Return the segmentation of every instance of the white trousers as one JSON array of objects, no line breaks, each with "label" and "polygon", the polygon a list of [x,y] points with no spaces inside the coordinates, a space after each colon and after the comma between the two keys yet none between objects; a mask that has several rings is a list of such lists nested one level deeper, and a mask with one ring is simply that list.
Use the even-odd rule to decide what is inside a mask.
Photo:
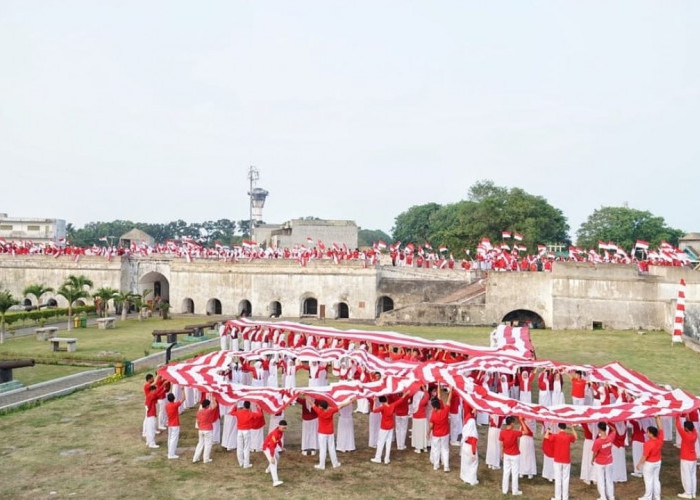
[{"label": "white trousers", "polygon": [[241,467],[250,464],[250,459],[251,439],[250,430],[240,430],[239,428],[237,435],[237,458],[238,462]]},{"label": "white trousers", "polygon": [[395,421],[396,441],[398,450],[402,450],[406,449],[406,439],[408,427],[408,416],[396,416]]},{"label": "white trousers", "polygon": [[169,426],[168,429],[168,457],[172,457],[178,455],[176,454],[179,439],[180,427],[178,426]]},{"label": "white trousers", "polygon": [[340,465],[340,464],[337,458],[335,442],[335,438],[334,434],[324,434],[318,433],[319,449],[319,464],[321,467],[325,467],[326,457],[326,450],[327,450],[333,466],[336,467]]},{"label": "white trousers", "polygon": [[464,482],[473,485],[478,484],[477,474],[478,466],[478,454],[472,454],[471,445],[465,443],[462,446],[461,456],[460,479]]},{"label": "white trousers", "polygon": [[211,456],[212,442],[213,434],[211,430],[199,430],[199,438],[194,454],[193,458],[193,462],[197,462],[202,454],[203,451],[203,461],[206,463],[211,460]]},{"label": "white trousers", "polygon": [[569,500],[569,487],[571,463],[566,464],[554,462],[554,472],[555,500]]},{"label": "white trousers", "polygon": [[696,497],[697,491],[697,478],[696,474],[697,468],[697,461],[693,460],[680,460],[681,481],[683,486],[684,492],[694,498]]},{"label": "white trousers", "polygon": [[156,425],[156,416],[150,416],[146,418],[145,426],[145,430],[146,444],[149,446],[155,445]]},{"label": "white trousers", "polygon": [[449,441],[450,437],[449,434],[444,436],[439,437],[431,436],[431,445],[430,458],[435,470],[439,468],[441,461],[445,471],[448,471],[450,466],[449,463],[450,445]]},{"label": "white trousers", "polygon": [[459,437],[463,424],[461,414],[459,413],[455,414],[451,413],[449,415],[450,437],[450,444],[459,445]]},{"label": "white trousers", "polygon": [[660,500],[661,496],[661,489],[659,477],[661,461],[656,462],[644,462],[642,471],[645,487],[645,495],[639,499],[650,500]]},{"label": "white trousers", "polygon": [[612,478],[612,464],[603,465],[595,464],[594,468],[597,479],[597,487],[600,500],[614,500],[614,484]]},{"label": "white trousers", "polygon": [[580,472],[580,479],[586,482],[590,482],[595,480],[594,469],[591,463],[592,457],[592,451],[593,439],[584,439],[582,447],[581,465]]},{"label": "white trousers", "polygon": [[[279,460],[279,453],[275,453],[274,457],[270,453],[268,449],[264,449],[263,451],[267,459],[269,464],[268,469],[272,477],[273,484],[279,481],[278,473],[277,469]],[[273,464],[273,457],[275,462]]]},{"label": "white trousers", "polygon": [[511,493],[514,494],[519,491],[519,469],[520,455],[510,455],[504,454],[503,461],[502,492],[504,495],[508,493],[508,483],[510,477],[511,485]]},{"label": "white trousers", "polygon": [[377,441],[377,445],[375,455],[375,460],[381,460],[382,452],[385,446],[386,447],[385,454],[384,462],[389,464],[390,460],[391,445],[394,431],[393,429],[384,430],[386,429],[380,429],[378,433]]}]

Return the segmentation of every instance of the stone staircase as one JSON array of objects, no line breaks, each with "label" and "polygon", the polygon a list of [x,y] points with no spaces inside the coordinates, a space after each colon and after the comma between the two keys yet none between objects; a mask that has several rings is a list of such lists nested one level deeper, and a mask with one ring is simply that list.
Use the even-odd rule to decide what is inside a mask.
[{"label": "stone staircase", "polygon": [[465,286],[460,289],[453,292],[434,301],[437,304],[466,304],[474,302],[480,302],[480,299],[484,298],[486,291],[485,281],[482,278]]}]

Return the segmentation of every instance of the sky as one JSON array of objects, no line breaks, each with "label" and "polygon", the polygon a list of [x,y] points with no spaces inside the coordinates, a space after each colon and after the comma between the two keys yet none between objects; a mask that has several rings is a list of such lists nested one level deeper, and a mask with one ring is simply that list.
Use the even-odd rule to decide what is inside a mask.
[{"label": "sky", "polygon": [[257,186],[270,191],[262,216],[268,224],[305,216],[354,220],[361,228],[391,231],[397,215],[415,205],[433,202],[447,204],[466,199],[470,186],[485,178],[507,188],[517,187],[544,198],[566,215],[572,234],[600,206],[627,206],[663,217],[668,225],[690,232],[700,230],[700,2],[690,1],[410,1],[129,1],[45,1],[3,0],[0,6],[0,212],[14,216],[61,218],[79,227],[88,222],[124,219],[141,222],[248,219],[248,168],[259,169]]}]

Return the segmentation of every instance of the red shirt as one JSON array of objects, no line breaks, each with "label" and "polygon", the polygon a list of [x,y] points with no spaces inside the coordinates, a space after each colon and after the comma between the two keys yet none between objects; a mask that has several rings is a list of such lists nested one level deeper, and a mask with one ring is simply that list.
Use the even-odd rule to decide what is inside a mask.
[{"label": "red shirt", "polygon": [[664,436],[663,434],[663,430],[659,429],[657,438],[652,438],[644,443],[643,454],[646,457],[646,461],[654,463],[661,461],[661,450],[663,443]]},{"label": "red shirt", "polygon": [[522,431],[514,429],[505,428],[500,431],[499,439],[502,443],[503,451],[504,455],[515,456],[520,455],[518,439],[522,436]]},{"label": "red shirt", "polygon": [[278,446],[281,448],[282,447],[281,443],[283,435],[283,433],[278,427],[269,433],[265,439],[263,445],[263,450],[269,450],[270,455],[274,455],[275,451]]},{"label": "red shirt", "polygon": [[381,418],[380,429],[385,430],[390,430],[394,428],[394,417],[395,409],[397,402],[392,403],[385,403],[373,409],[372,411],[381,413]]},{"label": "red shirt", "polygon": [[559,433],[549,435],[549,439],[553,441],[553,457],[555,463],[567,464],[571,464],[570,450],[571,444],[577,440],[575,435],[560,431]]},{"label": "red shirt", "polygon": [[681,460],[696,461],[697,459],[696,449],[695,445],[698,437],[697,432],[694,428],[692,431],[686,431],[682,425],[680,417],[676,417],[676,426],[678,433],[681,437],[680,458]]},{"label": "red shirt", "polygon": [[426,419],[426,410],[429,399],[429,396],[427,392],[423,392],[423,395],[418,403],[416,410],[413,414],[413,419]]},{"label": "red shirt", "polygon": [[585,393],[586,381],[582,378],[576,378],[576,377],[571,380],[572,387],[571,390],[571,396],[574,398],[578,398],[582,399],[585,397]]},{"label": "red shirt", "polygon": [[160,400],[165,391],[166,390],[162,387],[157,389],[149,391],[146,396],[145,405],[147,408],[146,417],[156,417],[156,405],[159,398]]},{"label": "red shirt", "polygon": [[182,404],[182,401],[176,401],[172,402],[167,402],[165,409],[167,415],[168,423],[168,427],[176,427],[180,425],[179,418],[179,409]]},{"label": "red shirt", "polygon": [[612,443],[614,436],[612,433],[604,438],[598,436],[595,440],[592,447],[592,452],[595,456],[594,463],[600,465],[607,465],[612,464]]},{"label": "red shirt", "polygon": [[253,428],[255,413],[249,409],[242,408],[234,409],[229,413],[237,417],[237,429],[242,431],[254,429]]},{"label": "red shirt", "polygon": [[439,409],[433,409],[430,417],[430,421],[433,425],[432,435],[435,437],[441,437],[449,435],[449,407],[444,405]]},{"label": "red shirt", "polygon": [[219,417],[219,412],[218,407],[211,407],[207,408],[201,408],[197,411],[196,418],[199,431],[209,431],[213,430],[213,424]]},{"label": "red shirt", "polygon": [[333,422],[333,415],[339,411],[337,407],[329,407],[325,410],[316,404],[315,409],[318,416],[318,434],[331,435],[334,433]]}]

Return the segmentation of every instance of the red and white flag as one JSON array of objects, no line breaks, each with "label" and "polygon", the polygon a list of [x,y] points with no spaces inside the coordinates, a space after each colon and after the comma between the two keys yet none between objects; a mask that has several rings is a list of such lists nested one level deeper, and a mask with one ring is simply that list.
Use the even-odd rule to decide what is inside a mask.
[{"label": "red and white flag", "polygon": [[104,236],[97,239],[102,242],[107,242],[107,237]]},{"label": "red and white flag", "polygon": [[523,240],[523,236],[516,232],[513,234],[513,238],[517,241],[521,241]]},{"label": "red and white flag", "polygon": [[438,249],[439,252],[445,252],[449,249],[444,245],[441,245]]},{"label": "red and white flag", "polygon": [[637,239],[635,246],[635,249],[639,248],[643,250],[647,250],[649,246],[649,242],[647,241]]},{"label": "red and white flag", "polygon": [[676,308],[674,322],[674,329],[672,338],[672,342],[675,343],[682,342],[682,337],[684,324],[685,310],[685,292],[686,284],[684,279],[681,279],[676,304]]},{"label": "red and white flag", "polygon": [[504,239],[511,238],[511,233],[507,231],[503,231],[502,234],[502,238]]}]

